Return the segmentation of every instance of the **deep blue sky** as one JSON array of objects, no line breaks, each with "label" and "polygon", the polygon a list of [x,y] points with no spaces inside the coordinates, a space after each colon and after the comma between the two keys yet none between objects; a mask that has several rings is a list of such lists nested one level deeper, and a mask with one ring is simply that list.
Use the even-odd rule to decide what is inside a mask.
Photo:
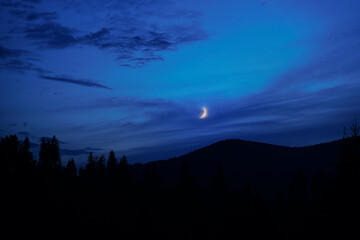
[{"label": "deep blue sky", "polygon": [[[171,1],[167,0],[79,1],[2,0],[0,10],[0,136],[16,133],[20,138],[28,136],[32,142],[38,144],[41,137],[56,135],[60,140],[64,160],[73,155],[80,164],[90,151],[100,154],[115,150],[117,154],[126,154],[131,162],[162,159],[178,155],[226,138],[236,138],[292,146],[302,146],[342,138],[343,127],[348,125],[360,112],[360,0],[275,0]],[[199,119],[203,106],[207,106],[210,115],[205,119]]]}]

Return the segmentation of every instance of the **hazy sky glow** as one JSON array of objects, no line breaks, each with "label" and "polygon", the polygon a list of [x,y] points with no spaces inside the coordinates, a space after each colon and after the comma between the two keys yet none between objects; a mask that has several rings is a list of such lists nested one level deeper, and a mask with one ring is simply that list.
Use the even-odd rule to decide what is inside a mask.
[{"label": "hazy sky glow", "polygon": [[[100,154],[115,150],[119,154],[126,154],[131,162],[168,158],[226,138],[237,138],[293,146],[301,146],[341,138],[343,128],[360,114],[360,0],[279,0],[187,1],[151,0],[76,1],[2,0],[0,10],[0,96],[0,136],[16,133],[20,138],[27,136],[37,145],[42,137],[56,135],[61,141],[63,159],[73,155],[80,163],[90,151]],[[199,119],[204,105],[210,111],[206,119]]]}]

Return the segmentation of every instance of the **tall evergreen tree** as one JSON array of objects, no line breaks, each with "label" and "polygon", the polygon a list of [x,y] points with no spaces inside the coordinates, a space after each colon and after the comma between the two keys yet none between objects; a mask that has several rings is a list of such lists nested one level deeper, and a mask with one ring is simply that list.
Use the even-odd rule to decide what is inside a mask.
[{"label": "tall evergreen tree", "polygon": [[39,163],[38,161],[39,167],[43,173],[50,173],[51,169],[52,169],[50,157],[50,142],[47,140],[46,142],[44,136],[41,141],[39,156]]},{"label": "tall evergreen tree", "polygon": [[97,171],[97,173],[99,180],[103,181],[105,176],[105,168],[106,170],[105,161],[105,157],[106,156],[102,155],[97,159],[96,165]]},{"label": "tall evergreen tree", "polygon": [[87,164],[85,168],[84,172],[87,177],[93,178],[95,176],[96,172],[96,164],[95,157],[94,157],[92,152],[90,152],[89,155],[87,162]]},{"label": "tall evergreen tree", "polygon": [[51,141],[47,140],[45,142],[45,138],[42,138],[39,155],[39,166],[43,171],[50,172],[54,172],[56,169],[57,171],[61,169],[61,160],[59,143],[57,139],[54,135]]},{"label": "tall evergreen tree", "polygon": [[145,164],[143,173],[142,182],[142,186],[145,191],[149,193],[150,192],[154,193],[155,192],[159,189],[160,185],[160,178],[158,173],[157,170],[156,164],[150,162],[150,163]]},{"label": "tall evergreen tree", "polygon": [[20,156],[19,157],[19,163],[22,170],[23,171],[27,173],[29,173],[34,170],[35,166],[35,161],[34,161],[32,152],[30,152],[30,141],[28,137],[27,136],[21,144],[20,143],[19,152]]},{"label": "tall evergreen tree", "polygon": [[117,160],[114,151],[111,151],[109,155],[109,157],[107,163],[107,171],[110,182],[114,182],[115,180],[118,165],[117,164]]},{"label": "tall evergreen tree", "polygon": [[342,142],[343,142],[343,146],[341,159],[336,165],[336,190],[339,200],[343,203],[351,201],[353,203],[347,205],[353,205],[360,200],[360,142],[360,138],[359,134],[360,130],[360,127],[357,122],[356,118],[350,127],[350,136],[344,135]]},{"label": "tall evergreen tree", "polygon": [[217,172],[212,181],[212,191],[214,196],[217,197],[222,197],[226,195],[227,191],[227,182],[224,175],[221,165],[219,164],[217,168]]},{"label": "tall evergreen tree", "polygon": [[95,167],[95,159],[92,152],[90,152],[89,155],[88,159],[87,162],[88,160],[88,165],[94,165]]},{"label": "tall evergreen tree", "polygon": [[65,170],[65,173],[67,177],[71,180],[74,180],[75,179],[77,174],[77,170],[75,164],[75,162],[73,158],[71,158],[67,163]]},{"label": "tall evergreen tree", "polygon": [[41,140],[39,155],[39,159],[38,163],[40,167],[44,167],[47,163],[46,159],[48,158],[48,154],[47,145],[45,141],[45,140],[44,136]]},{"label": "tall evergreen tree", "polygon": [[107,167],[109,171],[112,170],[116,169],[117,165],[117,161],[114,151],[112,150],[109,155],[109,157],[107,163]]},{"label": "tall evergreen tree", "polygon": [[330,202],[333,198],[334,191],[333,180],[330,175],[329,175],[325,173],[321,170],[319,170],[315,175],[313,178],[311,193],[312,193],[312,201],[314,205],[317,208],[324,208],[328,207]]},{"label": "tall evergreen tree", "polygon": [[0,146],[0,150],[1,170],[5,172],[3,173],[10,174],[16,171],[16,167],[19,153],[19,141],[16,135],[9,135],[1,139]]},{"label": "tall evergreen tree", "polygon": [[51,160],[53,168],[60,169],[61,167],[61,162],[60,149],[58,140],[54,135],[51,141],[51,145],[50,143],[51,149]]},{"label": "tall evergreen tree", "polygon": [[180,175],[176,188],[179,194],[180,194],[186,197],[192,195],[196,193],[198,189],[197,188],[197,182],[195,176],[194,176],[190,173],[189,166],[187,162],[188,161],[184,161],[181,169]]},{"label": "tall evergreen tree", "polygon": [[121,187],[125,189],[129,190],[131,185],[132,185],[132,178],[129,167],[130,167],[127,161],[127,159],[125,155],[124,154],[121,160],[120,159],[119,168],[119,179]]},{"label": "tall evergreen tree", "polygon": [[296,172],[296,173],[294,178],[290,185],[289,190],[289,203],[295,207],[303,207],[307,204],[308,200],[308,189],[307,180],[304,172],[300,169]]}]

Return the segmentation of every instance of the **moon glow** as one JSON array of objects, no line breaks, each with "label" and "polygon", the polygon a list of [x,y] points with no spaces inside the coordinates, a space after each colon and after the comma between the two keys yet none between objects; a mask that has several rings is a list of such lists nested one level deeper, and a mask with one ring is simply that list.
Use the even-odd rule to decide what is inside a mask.
[{"label": "moon glow", "polygon": [[206,107],[203,107],[203,112],[201,116],[200,115],[200,119],[203,119],[207,117],[208,113],[208,112]]}]

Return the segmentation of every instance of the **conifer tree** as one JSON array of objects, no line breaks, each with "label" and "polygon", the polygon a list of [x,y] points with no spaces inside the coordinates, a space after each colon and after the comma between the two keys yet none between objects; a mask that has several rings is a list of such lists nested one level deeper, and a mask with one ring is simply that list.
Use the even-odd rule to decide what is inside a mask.
[{"label": "conifer tree", "polygon": [[113,149],[110,153],[107,164],[107,167],[109,171],[114,171],[112,170],[116,169],[117,164],[117,160],[114,152]]},{"label": "conifer tree", "polygon": [[73,158],[71,158],[68,162],[65,169],[65,173],[68,178],[73,180],[74,179],[76,178],[77,170],[75,164],[75,162]]},{"label": "conifer tree", "polygon": [[216,198],[217,197],[225,196],[227,191],[227,184],[222,168],[220,164],[219,164],[217,168],[217,171],[215,176],[212,181],[212,188],[213,194]]}]

